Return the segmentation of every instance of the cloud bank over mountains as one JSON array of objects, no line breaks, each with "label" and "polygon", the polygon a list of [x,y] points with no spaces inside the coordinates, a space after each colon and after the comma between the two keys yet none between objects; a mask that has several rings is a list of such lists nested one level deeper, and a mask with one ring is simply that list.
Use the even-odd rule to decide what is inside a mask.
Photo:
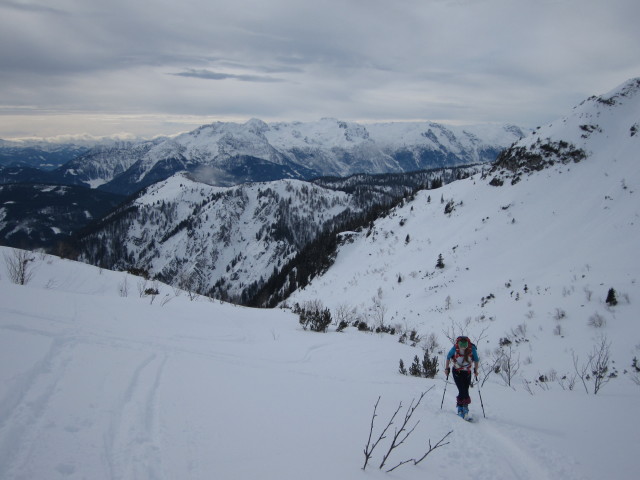
[{"label": "cloud bank over mountains", "polygon": [[640,15],[640,4],[633,0],[571,0],[532,2],[505,0],[410,0],[392,4],[383,1],[313,2],[239,0],[235,2],[192,0],[178,3],[61,0],[52,7],[40,1],[0,0],[0,122],[0,138],[73,134],[109,135],[122,132],[140,135],[173,134],[216,120],[245,121],[253,116],[270,121],[314,121],[327,116],[356,121],[428,120],[458,123],[500,122],[535,126],[552,120],[581,99],[639,74],[640,56],[629,46],[640,44],[640,34],[634,22]]}]

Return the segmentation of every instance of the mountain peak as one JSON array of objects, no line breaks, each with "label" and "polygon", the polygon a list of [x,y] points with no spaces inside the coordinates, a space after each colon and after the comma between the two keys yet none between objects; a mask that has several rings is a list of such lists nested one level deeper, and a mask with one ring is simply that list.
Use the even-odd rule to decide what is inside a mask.
[{"label": "mountain peak", "polygon": [[261,119],[254,118],[249,119],[244,125],[247,129],[257,134],[261,134],[269,130],[269,125]]},{"label": "mountain peak", "polygon": [[572,109],[570,114],[548,125],[521,139],[502,152],[494,164],[491,173],[498,174],[491,179],[492,185],[502,185],[507,178],[513,183],[520,181],[520,176],[552,166],[578,162],[611,150],[611,145],[615,144],[620,155],[627,151],[637,150],[637,133],[640,129],[637,112],[640,111],[640,78],[632,78],[609,92],[599,96],[591,96]]},{"label": "mountain peak", "polygon": [[601,103],[607,105],[614,105],[621,101],[624,98],[634,98],[640,91],[640,77],[636,77],[628,80],[606,94],[596,97],[590,97]]}]

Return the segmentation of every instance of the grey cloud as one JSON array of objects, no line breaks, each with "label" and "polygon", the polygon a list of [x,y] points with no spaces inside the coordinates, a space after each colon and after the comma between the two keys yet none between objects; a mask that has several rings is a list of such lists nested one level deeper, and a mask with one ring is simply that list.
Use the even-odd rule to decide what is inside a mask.
[{"label": "grey cloud", "polygon": [[45,5],[33,2],[20,2],[8,0],[0,0],[0,8],[5,8],[23,11],[32,12],[38,12],[58,14],[65,14],[68,13],[62,10]]},{"label": "grey cloud", "polygon": [[248,74],[233,74],[217,72],[205,69],[188,69],[187,71],[176,73],[172,75],[178,76],[204,79],[211,80],[224,80],[231,79],[246,82],[275,83],[281,82],[285,80],[274,77]]},{"label": "grey cloud", "polygon": [[282,65],[278,64],[268,65],[252,64],[242,63],[240,62],[219,58],[217,59],[209,59],[208,61],[221,67],[245,70],[251,70],[268,74],[297,73],[301,73],[305,70],[301,68],[285,65],[287,62],[280,59],[274,59],[277,61],[282,63]]},{"label": "grey cloud", "polygon": [[[563,115],[578,99],[604,92],[640,72],[640,57],[631,46],[640,43],[640,31],[635,24],[640,13],[638,0],[557,0],[538,2],[527,0],[367,0],[307,2],[296,0],[184,0],[178,3],[153,0],[0,0],[0,106],[37,106],[37,111],[72,115],[76,112],[148,114],[154,116],[206,115],[237,120],[256,116],[268,120],[311,120],[326,116],[358,120],[446,119],[458,122],[492,121],[536,125]],[[15,119],[0,111],[9,125]]]}]

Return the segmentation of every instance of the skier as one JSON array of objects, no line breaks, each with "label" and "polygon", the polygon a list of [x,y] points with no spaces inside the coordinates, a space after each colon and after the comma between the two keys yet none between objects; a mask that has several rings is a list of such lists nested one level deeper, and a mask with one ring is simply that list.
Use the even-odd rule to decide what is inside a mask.
[{"label": "skier", "polygon": [[472,402],[469,393],[469,389],[471,382],[471,369],[473,365],[473,372],[477,379],[479,358],[477,352],[476,346],[465,336],[461,336],[457,338],[455,343],[447,355],[445,367],[445,373],[448,379],[450,372],[450,363],[453,359],[453,379],[458,389],[457,404],[457,414],[463,418],[468,419],[469,415],[468,405]]}]

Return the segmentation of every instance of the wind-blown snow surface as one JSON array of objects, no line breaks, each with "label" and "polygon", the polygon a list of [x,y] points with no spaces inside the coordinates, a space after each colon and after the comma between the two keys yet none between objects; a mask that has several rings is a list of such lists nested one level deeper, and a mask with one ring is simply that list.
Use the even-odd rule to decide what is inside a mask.
[{"label": "wind-blown snow surface", "polygon": [[[398,358],[408,361],[420,350],[398,343],[397,337],[354,332],[318,334],[301,330],[294,315],[282,310],[255,310],[201,300],[193,301],[162,284],[154,301],[137,293],[147,284],[137,278],[47,256],[37,256],[32,281],[24,287],[10,283],[2,265],[0,316],[0,478],[7,479],[293,479],[360,478],[452,478],[487,479],[604,478],[632,472],[639,437],[632,418],[639,394],[621,379],[607,392],[594,397],[578,392],[551,391],[534,396],[489,382],[481,390],[488,419],[475,407],[478,423],[468,424],[453,415],[454,386],[448,386],[444,410],[439,410],[445,381],[408,377],[397,374]],[[421,465],[404,465],[388,475],[377,469],[389,441],[379,444],[365,473],[361,470],[374,404],[381,397],[374,428],[375,439],[401,401],[403,415],[413,398],[432,387],[413,417],[421,422],[406,442],[391,455],[387,467],[420,456],[450,430],[449,444],[432,452]],[[1,264],[11,257],[11,249],[2,248]]]}]

